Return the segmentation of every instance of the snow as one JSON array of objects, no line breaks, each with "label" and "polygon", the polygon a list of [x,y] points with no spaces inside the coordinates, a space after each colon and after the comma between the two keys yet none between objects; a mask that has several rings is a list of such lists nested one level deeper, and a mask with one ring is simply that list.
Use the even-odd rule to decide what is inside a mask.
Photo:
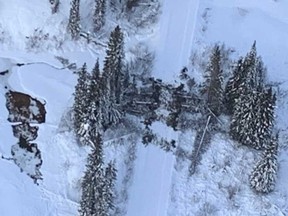
[{"label": "snow", "polygon": [[[195,131],[175,132],[161,123],[153,123],[152,128],[158,135],[168,139],[175,139],[179,148],[183,149],[187,157],[182,158],[173,153],[168,153],[153,145],[145,147],[138,141],[125,139],[125,143],[134,143],[128,147],[124,145],[112,145],[105,148],[107,162],[115,157],[118,171],[117,187],[118,195],[117,200],[119,211],[128,216],[232,215],[288,215],[287,158],[287,91],[287,79],[288,19],[287,12],[288,2],[283,0],[221,0],[180,0],[176,2],[163,0],[160,18],[157,26],[142,32],[149,32],[148,35],[125,32],[127,47],[133,47],[138,41],[147,42],[150,49],[155,50],[156,57],[153,72],[154,76],[172,84],[184,66],[189,66],[189,75],[195,76],[196,80],[202,80],[198,73],[192,74],[195,65],[191,64],[191,54],[196,53],[199,57],[215,42],[222,42],[236,51],[232,57],[237,58],[249,50],[256,39],[258,52],[263,58],[268,70],[268,80],[275,82],[280,82],[279,99],[277,103],[277,127],[280,131],[279,173],[275,191],[268,195],[258,195],[249,188],[248,176],[261,153],[237,145],[226,136],[218,134],[214,137],[194,176],[189,176],[188,171],[190,163],[189,157],[193,149]],[[9,74],[0,77],[0,154],[6,157],[11,156],[11,147],[17,143],[17,139],[13,136],[11,125],[7,120],[8,112],[5,106],[5,85],[10,89],[26,93],[44,102],[47,110],[46,123],[39,125],[38,138],[33,142],[37,143],[43,162],[41,169],[44,180],[39,182],[39,187],[10,160],[0,159],[1,175],[0,179],[1,189],[0,215],[8,216],[37,215],[61,216],[77,215],[78,204],[80,197],[80,182],[82,177],[89,148],[79,146],[69,128],[59,128],[62,116],[66,114],[73,101],[72,95],[77,77],[54,57],[61,56],[69,59],[70,63],[76,63],[78,68],[86,61],[89,69],[93,67],[97,58],[104,59],[104,48],[85,45],[82,41],[75,43],[68,40],[65,30],[69,13],[69,0],[60,3],[60,13],[51,15],[49,1],[27,0],[12,0],[0,2],[0,20],[6,20],[0,23],[0,30],[5,32],[4,36],[0,34],[0,71],[10,70]],[[31,36],[36,28],[43,29],[44,33],[49,32],[53,39],[41,42],[39,49],[31,50],[27,49],[27,37]],[[91,18],[87,10],[91,9],[91,0],[82,0],[81,13],[86,14],[82,24],[90,28],[85,22]],[[63,45],[59,48],[54,47],[62,41]],[[17,63],[28,63],[20,68]]]},{"label": "snow", "polygon": [[134,183],[130,189],[130,193],[129,206],[127,216],[137,215],[141,216],[148,215],[156,215],[154,216],[166,215],[168,205],[169,191],[171,183],[171,167],[173,167],[173,163],[174,159],[172,155],[164,152],[157,146],[148,146],[146,149],[143,145],[139,144],[137,154],[136,165],[135,169],[136,171],[133,178]]},{"label": "snow", "polygon": [[154,76],[156,77],[170,82],[174,80],[184,66],[187,66],[193,45],[194,33],[195,28],[199,4],[199,0],[194,1],[180,0],[176,4],[172,1],[163,1],[162,12],[159,26],[160,26],[155,45],[156,53],[156,57],[154,71]]},{"label": "snow", "polygon": [[42,215],[49,215],[49,202],[43,202],[41,199],[41,193],[38,189],[29,178],[26,177],[26,174],[20,172],[18,167],[11,161],[7,161],[1,160],[0,165],[1,175],[0,182],[2,186],[1,189],[0,194],[2,198],[0,206],[1,206],[0,213],[1,215],[14,216],[29,215],[33,216]]}]

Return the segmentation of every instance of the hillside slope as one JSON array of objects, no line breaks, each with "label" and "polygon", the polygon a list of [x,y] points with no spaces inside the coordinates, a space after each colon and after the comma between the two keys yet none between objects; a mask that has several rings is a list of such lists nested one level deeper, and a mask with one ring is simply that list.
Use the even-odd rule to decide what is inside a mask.
[{"label": "hillside slope", "polygon": [[[106,160],[116,158],[118,172],[117,189],[118,196],[117,201],[118,215],[140,216],[235,215],[288,215],[288,187],[286,183],[288,168],[288,152],[287,143],[288,75],[286,71],[288,60],[286,53],[288,42],[288,27],[287,2],[282,0],[238,0],[234,1],[224,0],[180,0],[176,3],[162,0],[161,14],[157,25],[147,28],[135,35],[135,30],[124,27],[127,52],[139,42],[148,43],[148,47],[155,51],[155,61],[152,75],[169,83],[180,82],[178,78],[179,72],[184,66],[188,66],[188,73],[198,81],[202,81],[203,63],[207,62],[207,52],[214,43],[223,43],[233,51],[231,58],[236,59],[248,51],[256,39],[258,52],[263,58],[268,70],[268,80],[276,85],[277,95],[276,126],[280,131],[279,170],[275,191],[267,195],[256,194],[250,189],[248,177],[260,153],[239,145],[223,134],[218,134],[213,138],[210,147],[203,156],[194,176],[189,176],[188,170],[190,163],[189,155],[193,149],[195,131],[176,132],[160,123],[155,123],[151,126],[158,134],[169,139],[175,139],[178,145],[189,157],[184,157],[171,153],[167,153],[155,146],[144,147],[139,139],[129,140],[133,145],[118,145],[109,143],[116,137],[105,137]],[[0,31],[0,72],[8,70],[8,74],[0,75],[0,154],[9,159],[11,155],[11,148],[18,140],[13,136],[11,123],[7,121],[8,115],[5,94],[8,90],[22,92],[45,102],[46,113],[46,123],[39,125],[38,137],[35,141],[41,153],[43,163],[40,169],[43,177],[38,186],[10,160],[0,159],[1,176],[0,180],[1,188],[0,216],[75,216],[79,207],[81,177],[85,168],[86,157],[90,150],[88,147],[79,147],[69,127],[69,119],[65,118],[73,102],[73,93],[77,78],[73,71],[65,68],[54,56],[63,56],[79,67],[86,61],[90,70],[94,64],[97,57],[103,60],[105,48],[101,46],[88,45],[82,40],[76,43],[72,42],[66,34],[66,27],[68,20],[70,6],[68,1],[63,1],[60,6],[60,13],[51,16],[49,1],[27,0],[12,0],[0,2]],[[91,0],[82,0],[81,7],[82,19],[81,24],[89,29],[91,18]],[[49,32],[49,39],[36,44],[32,50],[30,38],[38,27],[45,34]],[[110,20],[107,28],[110,29],[115,23]],[[132,156],[131,162],[122,158]],[[20,67],[16,63],[26,63]],[[128,52],[127,59],[132,55]]]}]

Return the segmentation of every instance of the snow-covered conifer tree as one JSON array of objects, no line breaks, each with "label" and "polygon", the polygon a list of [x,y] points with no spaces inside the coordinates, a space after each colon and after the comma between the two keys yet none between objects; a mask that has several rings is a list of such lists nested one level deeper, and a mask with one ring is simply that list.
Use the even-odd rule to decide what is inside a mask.
[{"label": "snow-covered conifer tree", "polygon": [[88,96],[89,100],[89,105],[87,119],[85,119],[87,122],[85,130],[88,133],[85,133],[85,137],[90,136],[94,134],[101,133],[107,129],[110,126],[119,122],[120,119],[123,115],[118,106],[110,100],[109,95],[109,87],[107,88],[106,82],[100,72],[98,59],[92,72],[91,79],[89,87],[89,92]]},{"label": "snow-covered conifer tree", "polygon": [[92,151],[88,156],[87,164],[86,165],[86,170],[83,178],[82,185],[82,194],[80,204],[80,208],[79,210],[80,216],[109,216],[108,209],[108,203],[105,199],[105,193],[104,189],[106,184],[105,179],[105,175],[103,167],[103,144],[102,139],[100,134],[97,134],[96,137],[91,138],[90,143],[91,141]]},{"label": "snow-covered conifer tree", "polygon": [[121,100],[123,89],[122,90],[122,85],[124,77],[124,39],[123,34],[120,27],[118,26],[111,32],[110,36],[107,50],[106,51],[106,56],[104,61],[103,76],[105,82],[108,89],[109,98],[111,99],[112,103],[114,103],[119,104]]},{"label": "snow-covered conifer tree", "polygon": [[271,139],[272,130],[274,125],[274,113],[276,98],[272,91],[272,87],[267,90],[263,90],[263,92],[258,94],[257,103],[255,109],[257,113],[256,114],[255,130],[254,134],[257,135],[257,139],[254,141],[259,143],[258,144],[256,144],[262,148],[268,147],[266,146],[270,144],[267,141]]},{"label": "snow-covered conifer tree", "polygon": [[265,108],[267,101],[262,97],[265,97],[264,82],[265,71],[261,58],[257,57],[256,43],[254,43],[250,51],[241,63],[240,70],[241,76],[236,74],[236,78],[231,79],[226,88],[226,102],[229,101],[234,104],[229,104],[230,108],[233,107],[232,118],[230,128],[230,134],[232,138],[246,145],[259,149],[265,147],[265,139],[270,136],[271,127],[272,127],[273,118],[267,119],[265,120],[271,122],[270,126],[264,126],[262,123],[264,113],[273,117],[273,109],[267,109]]},{"label": "snow-covered conifer tree", "polygon": [[255,126],[256,116],[256,112],[255,108],[257,104],[257,97],[258,95],[256,91],[247,91],[247,92],[240,96],[240,98],[236,100],[236,102],[233,113],[230,126],[230,135],[231,135],[233,139],[238,141],[244,145],[246,145],[259,149],[258,142],[255,142],[255,138],[257,137],[257,134],[254,134],[256,125]]},{"label": "snow-covered conifer tree", "polygon": [[246,94],[240,97],[237,101],[235,106],[235,110],[233,115],[230,127],[230,133],[232,138],[242,143],[242,144],[250,146],[256,149],[263,149],[268,145],[267,141],[270,140],[274,123],[275,94],[274,96],[270,87],[268,90],[263,89],[260,86],[257,91],[253,91]]},{"label": "snow-covered conifer tree", "polygon": [[108,165],[105,170],[105,183],[104,194],[106,202],[108,207],[109,215],[114,215],[113,212],[115,208],[115,196],[116,198],[115,191],[115,182],[117,178],[117,170],[115,167],[115,162],[110,161]]},{"label": "snow-covered conifer tree", "polygon": [[98,31],[104,26],[105,22],[106,6],[106,0],[95,0],[95,9],[93,18],[94,26],[94,31],[96,32]]},{"label": "snow-covered conifer tree", "polygon": [[220,115],[222,111],[223,97],[223,87],[222,89],[223,78],[221,66],[221,53],[219,45],[215,45],[212,50],[208,67],[207,68],[206,75],[206,79],[203,90],[202,92],[207,96],[206,101],[207,99],[207,104],[208,108],[212,111],[214,115],[218,116]]},{"label": "snow-covered conifer tree", "polygon": [[[93,69],[91,73],[91,77],[89,89],[89,94],[90,102],[93,103],[95,102],[97,106],[98,104],[99,98],[101,95],[101,88],[100,90],[101,84],[101,78],[99,64],[99,60],[98,58]],[[91,115],[91,112],[90,113]]]},{"label": "snow-covered conifer tree", "polygon": [[240,93],[238,89],[240,84],[244,81],[242,80],[245,79],[243,71],[243,58],[240,58],[236,64],[235,68],[234,68],[232,77],[229,79],[226,85],[224,95],[224,103],[226,110],[225,110],[227,113],[228,114],[232,115],[235,104],[235,100],[240,97]]},{"label": "snow-covered conifer tree", "polygon": [[78,39],[79,38],[80,30],[81,30],[80,23],[80,11],[79,13],[80,5],[80,0],[72,0],[71,5],[69,20],[68,25],[68,30],[74,40]]},{"label": "snow-covered conifer tree", "polygon": [[98,120],[96,116],[98,115],[99,109],[99,101],[101,98],[101,81],[99,65],[99,60],[97,59],[95,66],[92,71],[91,76],[90,74],[86,77],[88,77],[87,85],[88,85],[87,89],[87,93],[85,97],[88,105],[86,111],[87,112],[82,121],[79,132],[80,140],[84,143],[89,145],[89,141],[91,136],[95,136],[96,133],[103,133],[101,132],[102,130],[101,121]]},{"label": "snow-covered conifer tree", "polygon": [[104,63],[103,73],[101,77],[101,82],[97,85],[99,85],[99,92],[98,109],[94,116],[97,121],[101,123],[103,131],[105,130],[110,126],[118,122],[123,114],[120,108],[120,103],[122,98],[123,90],[123,82],[125,77],[123,74],[124,49],[123,34],[119,26],[117,26],[114,31],[112,31],[109,39],[108,48],[106,51],[106,55]]},{"label": "snow-covered conifer tree", "polygon": [[244,59],[242,58],[239,59],[235,68],[232,76],[228,81],[226,86],[225,91],[224,103],[226,107],[226,112],[229,114],[233,114],[234,108],[236,101],[237,100],[246,92],[252,90],[256,90],[256,89],[259,85],[259,77],[260,73],[257,71],[257,67],[259,66],[258,62],[259,58],[257,57],[256,42],[254,42],[251,49],[247,54]]},{"label": "snow-covered conifer tree", "polygon": [[271,142],[269,146],[265,150],[261,158],[256,165],[250,177],[250,186],[258,192],[267,193],[273,191],[275,184],[278,166],[277,162],[277,158],[278,142],[277,138],[272,138],[270,142]]},{"label": "snow-covered conifer tree", "polygon": [[81,127],[85,127],[86,120],[84,119],[87,117],[89,104],[90,103],[88,95],[89,95],[89,76],[87,72],[87,67],[85,62],[83,66],[79,71],[78,74],[78,79],[77,83],[75,87],[74,100],[73,110],[74,124],[74,129],[76,134],[78,135],[82,134],[81,129]]}]

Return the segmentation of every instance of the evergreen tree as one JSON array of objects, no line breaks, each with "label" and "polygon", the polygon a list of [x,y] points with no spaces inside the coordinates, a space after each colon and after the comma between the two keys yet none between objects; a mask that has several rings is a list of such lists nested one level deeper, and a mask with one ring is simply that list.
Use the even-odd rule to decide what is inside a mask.
[{"label": "evergreen tree", "polygon": [[118,106],[113,103],[113,101],[109,100],[109,88],[107,88],[105,78],[100,75],[99,62],[98,59],[92,72],[90,88],[90,102],[91,100],[89,111],[89,129],[91,134],[101,133],[109,127],[114,124],[118,123],[122,116],[123,115]]},{"label": "evergreen tree", "polygon": [[103,167],[103,144],[102,139],[100,134],[97,134],[94,138],[90,140],[92,148],[92,152],[88,155],[88,159],[87,161],[85,174],[83,178],[82,185],[82,194],[80,204],[80,208],[79,210],[80,216],[109,216],[108,209],[108,205],[105,199],[105,193],[104,189],[106,184],[105,179],[105,175]]},{"label": "evergreen tree", "polygon": [[271,138],[272,129],[274,124],[274,113],[276,98],[273,94],[271,87],[267,90],[263,89],[259,87],[258,91],[253,91],[247,94],[240,97],[236,104],[230,127],[230,133],[232,138],[242,143],[242,144],[250,146],[256,149],[260,149],[264,148],[268,145],[267,141]]},{"label": "evergreen tree", "polygon": [[251,146],[257,149],[261,148],[260,147],[256,141],[257,134],[254,134],[255,129],[256,125],[255,126],[256,114],[257,110],[255,108],[257,105],[257,99],[258,93],[255,91],[250,91],[240,96],[240,98],[236,100],[236,105],[235,105],[233,114],[230,126],[230,134],[234,140],[236,140],[245,145]]},{"label": "evergreen tree", "polygon": [[241,57],[238,61],[233,71],[233,75],[232,76],[228,81],[225,88],[224,99],[224,103],[226,110],[225,110],[227,113],[228,114],[232,115],[235,104],[236,99],[240,97],[241,93],[238,89],[240,85],[243,81],[245,77],[243,71],[243,58]]},{"label": "evergreen tree", "polygon": [[221,65],[221,53],[219,45],[215,45],[213,49],[210,57],[210,61],[206,71],[206,81],[204,85],[204,88],[202,92],[205,93],[208,107],[214,115],[218,116],[220,115],[222,111],[223,97],[223,91],[222,87],[223,79]]},{"label": "evergreen tree", "polygon": [[[114,31],[111,32],[105,59],[103,73],[96,86],[98,93],[96,102],[92,105],[93,109],[90,117],[93,118],[93,122],[99,125],[99,127],[93,127],[96,129],[100,129],[105,131],[108,127],[114,124],[118,123],[123,114],[120,108],[120,102],[122,102],[122,95],[124,91],[123,86],[123,82],[125,81],[125,77],[123,73],[123,61],[124,55],[123,44],[123,34],[119,26],[117,26]],[[100,74],[99,69],[95,69],[95,74]]]},{"label": "evergreen tree", "polygon": [[276,102],[276,97],[274,93],[273,95],[272,88],[268,88],[270,89],[264,91],[258,98],[259,101],[258,106],[256,109],[258,112],[257,111],[257,116],[256,129],[255,134],[257,134],[259,144],[262,143],[261,147],[268,147],[266,146],[270,144],[266,142],[271,139],[272,130],[274,125],[274,113]]},{"label": "evergreen tree", "polygon": [[107,203],[109,214],[110,215],[114,215],[113,212],[115,208],[115,182],[117,178],[117,171],[115,167],[115,162],[112,162],[111,160],[106,168],[105,173],[105,184],[104,193],[105,199]]},{"label": "evergreen tree", "polygon": [[256,69],[255,67],[256,73],[256,80],[255,80],[257,87],[258,91],[263,91],[266,81],[266,75],[267,71],[265,67],[264,68],[264,64],[261,57],[258,57],[256,63],[257,61],[256,65]]},{"label": "evergreen tree", "polygon": [[68,25],[68,30],[74,40],[78,39],[80,34],[81,27],[80,26],[80,11],[79,13],[80,5],[80,0],[72,0],[71,5],[69,20]]},{"label": "evergreen tree", "polygon": [[[91,77],[90,88],[89,96],[91,103],[96,103],[95,106],[99,106],[99,99],[101,95],[101,75],[99,65],[99,60],[98,58],[93,69],[91,73]],[[91,115],[91,112],[90,113]]]},{"label": "evergreen tree", "polygon": [[[238,73],[242,72],[231,79],[226,88],[227,92],[226,97],[226,102],[229,101],[228,108],[233,108],[232,117],[230,128],[230,133],[231,137],[245,145],[251,146],[257,149],[265,147],[265,141],[269,135],[270,137],[273,119],[273,103],[269,109],[269,101],[267,105],[267,95],[264,88],[265,72],[261,58],[257,57],[256,44],[255,42],[250,51],[246,56],[239,67]],[[269,125],[263,125],[264,121],[269,121]],[[269,118],[263,119],[263,115],[269,115]]]},{"label": "evergreen tree", "polygon": [[104,62],[103,75],[104,81],[108,90],[107,93],[108,93],[107,98],[109,98],[113,104],[114,103],[118,104],[120,103],[123,91],[123,81],[125,76],[124,75],[124,39],[123,34],[119,26],[118,26],[111,32],[108,45],[108,49],[106,51],[106,56]]},{"label": "evergreen tree", "polygon": [[93,19],[94,23],[94,31],[96,32],[98,31],[104,26],[105,22],[106,5],[106,0],[95,0],[96,5],[95,8]]},{"label": "evergreen tree", "polygon": [[245,76],[244,81],[240,84],[240,88],[245,88],[248,90],[256,90],[259,86],[259,71],[257,71],[259,63],[260,62],[258,62],[260,58],[257,56],[256,43],[257,42],[254,42],[250,51],[246,56],[243,63],[243,69]]},{"label": "evergreen tree", "polygon": [[258,60],[259,62],[259,57],[257,57],[256,42],[254,42],[250,51],[245,57],[244,59],[242,58],[239,59],[235,68],[233,72],[233,76],[228,80],[225,90],[225,94],[224,103],[226,107],[226,110],[228,114],[233,114],[234,108],[237,99],[238,100],[243,94],[247,94],[250,91],[256,90],[256,89],[259,85],[259,78],[260,72],[256,71],[259,65]]},{"label": "evergreen tree", "polygon": [[275,185],[276,177],[278,166],[277,161],[278,141],[278,137],[271,139],[270,144],[264,152],[261,159],[260,159],[252,172],[252,173],[250,177],[250,186],[258,192],[266,193],[270,192],[274,189]]},{"label": "evergreen tree", "polygon": [[89,142],[91,134],[95,136],[95,134],[99,133],[103,133],[101,131],[101,122],[99,121],[98,120],[96,116],[99,111],[99,101],[101,97],[101,81],[99,65],[99,60],[97,59],[95,66],[92,71],[91,76],[88,76],[89,80],[88,84],[89,84],[88,88],[87,97],[89,105],[87,108],[87,114],[83,120],[80,131],[79,133],[83,142],[84,143],[89,145]]},{"label": "evergreen tree", "polygon": [[90,103],[88,95],[89,95],[89,76],[87,72],[87,67],[85,62],[83,66],[78,73],[78,79],[77,83],[75,87],[74,100],[73,110],[74,122],[74,129],[76,134],[79,135],[81,134],[81,127],[84,127],[84,123],[86,122],[85,118],[87,118],[89,103]]}]

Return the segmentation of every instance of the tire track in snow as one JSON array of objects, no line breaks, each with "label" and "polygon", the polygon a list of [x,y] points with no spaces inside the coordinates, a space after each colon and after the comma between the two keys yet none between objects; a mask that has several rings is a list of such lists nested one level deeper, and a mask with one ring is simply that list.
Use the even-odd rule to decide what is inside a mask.
[{"label": "tire track in snow", "polygon": [[127,204],[129,197],[128,191],[132,183],[132,180],[134,172],[134,163],[136,159],[137,144],[138,138],[135,134],[132,134],[130,138],[128,135],[127,140],[125,140],[126,143],[130,143],[128,147],[127,145],[126,153],[124,157],[125,158],[123,162],[125,167],[123,171],[125,173],[124,177],[121,181],[121,188],[116,195],[116,199],[115,201],[116,207],[115,211],[113,215],[118,216],[123,216],[127,215]]},{"label": "tire track in snow", "polygon": [[[162,20],[166,18],[166,23],[164,23],[167,31],[161,31],[166,33],[165,39],[166,41],[160,44],[160,48],[158,51],[158,59],[156,56],[156,65],[154,73],[157,77],[163,78],[165,73],[164,81],[173,81],[177,76],[179,71],[185,66],[189,63],[195,38],[195,31],[197,23],[196,22],[197,20],[200,2],[199,0],[194,1],[180,0],[177,5],[171,1],[165,1],[163,9],[171,12],[168,13],[169,19],[165,16],[165,11],[164,10]],[[169,208],[172,207],[171,202],[173,202],[173,196],[179,196],[176,192],[184,193],[173,189],[173,180],[176,180],[178,178],[173,177],[175,158],[171,164],[171,157],[168,158],[166,154],[163,162],[167,165],[162,167],[170,170],[169,171],[161,173],[162,177],[162,182],[167,181],[165,178],[169,177],[170,186],[169,199],[166,200],[166,208],[165,215],[169,214],[170,211]],[[186,199],[187,191],[183,191],[186,193],[180,195],[185,199]],[[165,193],[163,190],[163,185],[161,185],[160,193]],[[158,207],[158,209],[157,215],[162,215]],[[183,35],[179,35],[181,31],[183,27]],[[178,142],[180,141],[178,136],[177,138]],[[158,206],[161,206],[159,200]],[[167,74],[168,70],[171,73]],[[163,176],[168,174],[170,176]],[[179,41],[176,39],[180,39]],[[163,23],[162,26],[163,29]]]},{"label": "tire track in snow", "polygon": [[[196,27],[196,19],[198,15],[199,0],[172,0],[167,1],[163,1],[162,12],[159,25],[158,35],[154,43],[156,46],[156,58],[153,76],[159,78],[166,82],[173,82],[179,72],[183,66],[188,65],[192,47],[194,40],[194,30]],[[127,216],[145,216],[149,215],[158,216],[163,216],[167,215],[170,205],[171,195],[170,191],[173,184],[173,172],[175,161],[174,155],[169,153],[164,152],[157,146],[150,145],[146,147],[140,145],[137,152],[137,158],[135,162],[135,171],[133,184],[130,190],[127,211]],[[158,134],[163,134],[165,138],[178,140],[178,133],[174,133],[172,129],[160,124],[155,123],[154,128]]]},{"label": "tire track in snow", "polygon": [[157,45],[156,50],[156,59],[154,70],[154,75],[158,78],[162,79],[167,82],[173,81],[176,77],[181,69],[189,63],[189,61],[194,40],[194,35],[196,27],[200,0],[178,0],[176,5],[172,0],[169,1],[164,1],[163,4],[162,14],[160,20],[160,26],[157,39],[155,44]]}]

